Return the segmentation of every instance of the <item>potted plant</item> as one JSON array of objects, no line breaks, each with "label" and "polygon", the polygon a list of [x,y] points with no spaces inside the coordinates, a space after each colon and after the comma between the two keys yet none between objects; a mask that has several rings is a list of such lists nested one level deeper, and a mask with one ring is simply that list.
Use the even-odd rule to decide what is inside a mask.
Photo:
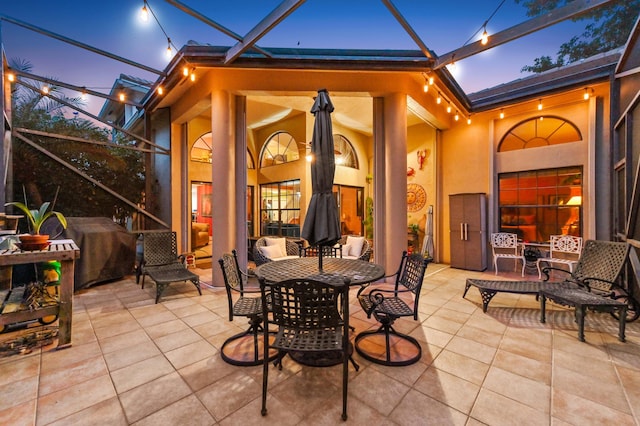
[{"label": "potted plant", "polygon": [[41,227],[48,219],[55,216],[61,224],[63,228],[67,228],[67,221],[63,214],[57,211],[49,210],[50,202],[44,202],[39,209],[30,210],[25,204],[18,202],[5,203],[5,206],[13,205],[24,213],[28,221],[30,234],[23,234],[19,236],[21,244],[21,249],[26,250],[42,250],[48,246],[49,235],[44,234],[40,234]]}]

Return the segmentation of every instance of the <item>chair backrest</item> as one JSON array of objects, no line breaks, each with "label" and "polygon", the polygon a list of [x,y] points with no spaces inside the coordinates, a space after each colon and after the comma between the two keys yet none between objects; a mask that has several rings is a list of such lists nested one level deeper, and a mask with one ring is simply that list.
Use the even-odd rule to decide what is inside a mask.
[{"label": "chair backrest", "polygon": [[[273,314],[266,320],[281,327],[298,330],[315,330],[341,326],[348,327],[349,313],[349,305],[348,298],[349,282],[347,278],[341,285],[310,279],[293,279],[277,282],[269,282],[260,278],[260,286],[262,295],[263,311],[269,311]],[[309,350],[324,350],[328,349],[321,340],[317,342],[310,342]],[[269,325],[265,324],[265,328]]]},{"label": "chair backrest", "polygon": [[491,233],[491,244],[494,255],[496,254],[496,249],[504,252],[512,250],[514,254],[518,254],[518,241],[517,234],[511,233]]},{"label": "chair backrest", "polygon": [[582,238],[577,236],[565,235],[551,235],[550,238],[550,252],[549,257],[553,258],[555,253],[574,254],[579,256],[582,250]]},{"label": "chair backrest", "polygon": [[143,235],[143,257],[145,266],[150,266],[163,265],[178,262],[176,233],[172,231],[164,231],[160,232],[150,232]]},{"label": "chair backrest", "polygon": [[[370,261],[372,250],[370,242],[365,238],[363,241],[363,243],[361,251],[358,257],[359,260]],[[339,243],[343,245],[346,244],[347,239],[350,235],[343,235],[339,241]],[[353,236],[360,237],[359,235],[351,235]]]},{"label": "chair backrest", "polygon": [[587,240],[584,244],[581,254],[572,276],[579,282],[586,282],[590,287],[603,291],[610,291],[612,286],[610,283],[615,282],[621,274],[629,253],[630,245],[623,242],[616,242],[593,240]]},{"label": "chair backrest", "polygon": [[395,275],[396,275],[395,290],[397,293],[403,287],[410,290],[414,295],[413,315],[415,320],[417,318],[420,292],[424,279],[426,269],[432,258],[425,258],[419,253],[409,254],[404,250],[401,260],[399,268]]},{"label": "chair backrest", "polygon": [[233,319],[233,307],[232,290],[238,290],[241,294],[244,290],[244,284],[237,258],[237,253],[235,249],[230,253],[224,253],[218,261],[221,267],[228,299],[229,319],[231,322]]},{"label": "chair backrest", "polygon": [[342,253],[340,249],[332,245],[328,246],[324,245],[319,246],[310,246],[303,248],[301,252],[301,256],[306,257],[317,257],[321,249],[323,257],[333,257],[338,258],[342,257]]},{"label": "chair backrest", "polygon": [[[260,237],[256,242],[254,246],[253,252],[254,256],[254,260],[257,266],[272,261],[260,251],[260,247],[264,247],[268,245],[267,244],[266,237]],[[299,245],[295,242],[285,238],[285,242],[287,255],[294,256],[300,256],[300,249]],[[274,236],[270,238],[281,238]]]}]

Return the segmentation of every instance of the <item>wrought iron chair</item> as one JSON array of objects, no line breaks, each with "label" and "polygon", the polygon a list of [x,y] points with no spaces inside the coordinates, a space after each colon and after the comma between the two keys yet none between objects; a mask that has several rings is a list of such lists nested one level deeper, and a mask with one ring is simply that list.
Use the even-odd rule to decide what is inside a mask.
[{"label": "wrought iron chair", "polygon": [[[269,348],[278,348],[279,354],[276,364],[282,369],[282,357],[289,352],[335,352],[340,353],[342,360],[342,388],[343,404],[342,419],[347,420],[348,371],[349,355],[349,280],[345,279],[341,285],[309,279],[294,279],[277,282],[270,282],[260,279],[260,286],[262,294],[262,311],[270,310],[273,318],[265,317],[264,335],[262,415],[267,415],[266,401],[267,397],[269,363],[267,359]],[[270,322],[279,327],[274,342],[269,342],[268,326]]]},{"label": "wrought iron chair", "polygon": [[498,259],[514,259],[516,267],[518,259],[522,264],[522,272],[521,274],[524,278],[525,268],[525,258],[520,249],[517,238],[517,234],[511,233],[491,233],[491,242],[493,257],[495,272],[496,276],[498,273]]},{"label": "wrought iron chair", "polygon": [[342,258],[342,252],[340,247],[330,246],[320,245],[322,246],[314,245],[301,248],[300,257],[318,257],[320,250],[323,257],[327,257]]},{"label": "wrought iron chair", "polygon": [[620,319],[620,306],[612,302],[617,301],[626,306],[626,312],[625,321],[633,321],[640,317],[640,307],[631,294],[622,286],[618,283],[629,254],[631,247],[628,243],[593,240],[586,240],[573,273],[560,268],[546,267],[541,270],[549,280],[549,271],[554,270],[566,274],[566,278],[560,282],[551,282],[540,286],[541,306],[541,322],[545,321],[545,305],[547,298],[559,304],[576,308],[576,319],[580,327],[579,334],[580,340],[584,340],[583,328],[585,309],[610,312],[614,318]]},{"label": "wrought iron chair", "polygon": [[[356,336],[354,345],[358,353],[366,359],[375,363],[390,366],[401,366],[413,364],[421,358],[421,347],[417,340],[410,336],[396,331],[393,327],[394,322],[399,318],[413,316],[415,321],[418,317],[418,308],[420,292],[427,266],[432,259],[425,258],[419,253],[409,254],[405,251],[402,256],[398,271],[389,277],[395,276],[396,280],[392,289],[388,287],[384,288],[380,285],[372,286],[368,292],[362,292],[367,286],[360,289],[357,295],[360,304],[369,319],[372,314],[381,325],[378,329],[363,331]],[[392,337],[411,343],[417,353],[409,357],[404,354],[397,353],[393,348]],[[376,343],[372,336],[384,336],[384,352],[376,354],[364,350],[362,345],[368,341]],[[406,293],[409,297],[404,297]]]},{"label": "wrought iron chair", "polygon": [[[259,287],[246,290],[245,285],[249,278],[247,274],[241,271],[238,262],[236,249],[229,253],[225,253],[218,261],[222,270],[228,299],[229,321],[233,321],[234,316],[241,316],[249,318],[249,328],[245,331],[232,336],[225,340],[220,351],[223,360],[233,365],[244,366],[253,366],[263,364],[262,356],[260,334],[263,330],[263,313]],[[238,358],[226,352],[227,346],[233,342],[234,352],[241,340],[248,336],[252,337],[252,346],[250,351],[245,350],[240,352]],[[278,354],[274,350],[274,354],[269,356],[269,360],[275,360]],[[235,294],[240,295],[234,303],[233,299]]]},{"label": "wrought iron chair", "polygon": [[[550,238],[550,248],[549,255],[545,257],[541,257],[537,259],[536,264],[538,271],[539,279],[543,278],[542,277],[541,263],[552,264],[563,264],[569,266],[569,272],[573,272],[573,268],[578,262],[578,258],[582,249],[582,238],[580,237],[568,235],[552,235]],[[564,256],[559,258],[558,254]],[[573,258],[569,258],[568,256],[573,256]]]},{"label": "wrought iron chair", "polygon": [[187,269],[182,257],[177,254],[176,232],[166,231],[168,232],[156,232],[146,233],[143,238],[143,259],[140,266],[140,273],[142,277],[141,289],[144,289],[145,279],[147,275],[156,283],[156,296],[155,303],[158,303],[161,296],[167,286],[172,282],[191,281],[197,288],[199,295],[202,294],[199,280],[199,276],[188,270]]},{"label": "wrought iron chair", "polygon": [[[258,266],[274,260],[265,255],[259,248],[267,246],[267,242],[266,238],[270,237],[261,237],[255,242],[253,253],[255,265]],[[287,257],[300,257],[300,249],[299,245],[295,242],[285,238],[286,252]]]}]

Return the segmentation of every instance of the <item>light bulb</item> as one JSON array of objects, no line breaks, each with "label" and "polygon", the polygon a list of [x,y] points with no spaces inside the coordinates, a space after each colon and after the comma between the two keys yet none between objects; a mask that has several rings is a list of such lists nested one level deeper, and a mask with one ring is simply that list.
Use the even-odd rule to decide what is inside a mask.
[{"label": "light bulb", "polygon": [[503,110],[501,110],[499,115],[500,119],[504,119],[505,115]]},{"label": "light bulb", "polygon": [[429,80],[429,85],[433,85],[434,83],[434,77],[430,77]]},{"label": "light bulb", "polygon": [[481,37],[481,43],[482,45],[486,45],[488,42],[489,36],[485,27],[485,29]]},{"label": "light bulb", "polygon": [[467,124],[470,125],[471,124],[471,120],[470,116],[467,120]]},{"label": "light bulb", "polygon": [[122,102],[126,101],[125,100],[125,95],[124,93],[120,93],[119,96],[119,100]]},{"label": "light bulb", "polygon": [[148,10],[146,6],[146,1],[140,11],[139,17],[141,21],[146,22],[150,21],[149,20],[149,14]]},{"label": "light bulb", "polygon": [[438,96],[436,100],[437,104],[441,104],[442,100],[441,94],[439,93],[438,92]]},{"label": "light bulb", "polygon": [[157,88],[157,92],[160,96],[161,95],[164,93],[164,90],[162,86],[158,86]]},{"label": "light bulb", "polygon": [[451,113],[452,109],[451,105],[449,104],[447,107],[447,113]]},{"label": "light bulb", "polygon": [[87,93],[84,89],[81,93],[81,99],[84,101],[88,100],[87,99]]},{"label": "light bulb", "polygon": [[423,91],[426,93],[427,93],[429,89],[429,86],[426,81],[423,87]]},{"label": "light bulb", "polygon": [[43,94],[48,94],[49,92],[49,87],[45,85],[46,86],[43,86],[41,90]]},{"label": "light bulb", "polygon": [[171,42],[169,38],[167,39],[168,45],[166,51],[166,57],[170,59],[172,55]]},{"label": "light bulb", "polygon": [[189,71],[187,67],[185,67],[187,66],[183,67],[183,74],[184,76],[188,76],[189,75]]},{"label": "light bulb", "polygon": [[540,98],[538,106],[538,110],[542,110],[542,108],[543,108],[541,99]]},{"label": "light bulb", "polygon": [[7,76],[9,82],[14,82],[15,80],[15,75],[12,73],[8,73]]},{"label": "light bulb", "polygon": [[454,117],[454,118],[457,122],[459,119],[459,114],[457,111]]},{"label": "light bulb", "polygon": [[589,93],[588,88],[585,88],[584,90],[584,94],[583,96],[584,100],[588,100],[590,98],[590,94]]},{"label": "light bulb", "polygon": [[190,77],[190,79],[193,83],[196,79],[196,77],[194,72],[191,72]]}]

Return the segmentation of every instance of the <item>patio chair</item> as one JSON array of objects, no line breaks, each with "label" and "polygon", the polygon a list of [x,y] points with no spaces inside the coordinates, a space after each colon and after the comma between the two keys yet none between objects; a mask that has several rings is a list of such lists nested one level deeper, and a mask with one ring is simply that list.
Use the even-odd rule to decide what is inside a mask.
[{"label": "patio chair", "polygon": [[521,252],[518,242],[517,234],[511,233],[491,233],[491,242],[493,257],[495,272],[496,276],[498,273],[498,259],[513,259],[515,263],[516,269],[518,260],[522,263],[522,272],[521,274],[524,278],[526,260],[524,256]]},{"label": "patio chair", "polygon": [[[250,327],[245,331],[234,335],[226,339],[221,348],[220,352],[223,360],[233,365],[244,366],[253,366],[262,364],[263,360],[259,337],[263,329],[263,324],[262,306],[259,288],[246,289],[245,285],[249,278],[247,274],[241,271],[238,262],[236,249],[229,253],[225,253],[218,261],[222,270],[228,300],[229,316],[229,321],[233,321],[234,316],[248,317]],[[236,351],[238,347],[243,348],[240,340],[252,336],[251,350],[240,352],[237,358],[225,350],[229,344],[233,343],[233,350]],[[268,358],[272,362],[277,356],[277,352]],[[233,299],[235,294],[239,296],[234,303]]]},{"label": "patio chair", "polygon": [[[542,272],[541,265],[543,262],[547,264],[560,264],[567,265],[569,269],[569,272],[573,272],[573,268],[578,262],[578,258],[582,249],[582,238],[580,237],[568,235],[552,235],[550,238],[550,249],[548,257],[541,257],[537,259],[536,264],[538,271],[538,276],[540,280],[542,277]],[[569,258],[568,256],[572,256],[574,258]]]},{"label": "patio chair", "polygon": [[283,237],[261,237],[255,242],[253,254],[256,266],[275,260],[283,260],[300,257],[300,248],[297,243]]},{"label": "patio chair", "polygon": [[[342,394],[343,400],[342,419],[347,420],[348,371],[349,355],[349,279],[345,278],[344,282],[338,285],[311,279],[294,279],[277,282],[270,282],[260,279],[260,286],[262,294],[262,311],[270,310],[272,319],[265,315],[264,336],[263,375],[262,406],[261,413],[264,417],[267,413],[266,403],[267,395],[269,363],[267,358],[270,349],[275,348],[280,352],[276,364],[281,370],[283,356],[290,352],[315,353],[321,355],[325,353],[339,353],[342,359]],[[269,342],[268,326],[270,322],[279,327],[274,342]]]},{"label": "patio chair", "polygon": [[330,246],[320,245],[322,246],[315,245],[311,245],[306,247],[302,247],[300,253],[300,257],[317,257],[322,250],[322,256],[326,258],[327,257],[342,258],[342,252],[341,247]]},{"label": "patio chair", "polygon": [[357,235],[346,235],[341,237],[339,243],[341,246],[341,252],[342,258],[363,260],[369,262],[372,252],[372,248],[370,243],[365,237]]},{"label": "patio chair", "polygon": [[144,289],[145,279],[147,275],[156,283],[156,294],[155,303],[158,303],[161,296],[165,289],[170,283],[184,281],[190,281],[194,284],[200,296],[202,294],[199,280],[199,276],[187,269],[183,258],[177,254],[176,232],[165,231],[167,232],[153,232],[144,234],[143,241],[143,259],[140,266],[140,274],[142,278],[141,288]]},{"label": "patio chair", "polygon": [[[396,277],[393,289],[383,284],[372,286],[368,292],[363,292],[367,286],[360,289],[357,295],[360,304],[369,319],[373,315],[381,325],[378,329],[364,331],[358,334],[355,339],[355,347],[357,352],[366,359],[375,363],[390,366],[401,366],[413,364],[421,358],[421,347],[417,340],[410,336],[396,331],[393,325],[398,318],[413,316],[414,321],[418,319],[418,307],[421,288],[427,266],[431,259],[425,258],[419,253],[409,254],[405,251],[402,256],[398,272],[387,277]],[[364,344],[375,342],[374,336],[384,337],[383,352],[379,353],[374,353],[364,349]],[[398,339],[409,343],[414,348],[415,354],[409,357],[402,351],[398,351],[391,346],[403,346],[402,342],[392,342],[392,335],[393,340]]]},{"label": "patio chair", "polygon": [[[554,270],[565,274],[566,278],[558,285],[554,281],[540,287],[540,294],[541,298],[542,320],[544,318],[545,300],[549,299],[565,306],[577,307],[585,297],[584,293],[590,293],[598,297],[621,302],[627,307],[625,321],[633,321],[640,317],[639,305],[628,291],[618,283],[631,248],[628,243],[593,240],[586,240],[573,272],[561,268],[547,267],[543,268],[542,272],[548,281],[550,271]],[[621,310],[608,305],[601,309],[611,313],[614,318],[619,318]],[[576,314],[578,322],[584,321],[585,312],[581,312],[577,309]],[[593,310],[597,310],[594,306]]]}]

